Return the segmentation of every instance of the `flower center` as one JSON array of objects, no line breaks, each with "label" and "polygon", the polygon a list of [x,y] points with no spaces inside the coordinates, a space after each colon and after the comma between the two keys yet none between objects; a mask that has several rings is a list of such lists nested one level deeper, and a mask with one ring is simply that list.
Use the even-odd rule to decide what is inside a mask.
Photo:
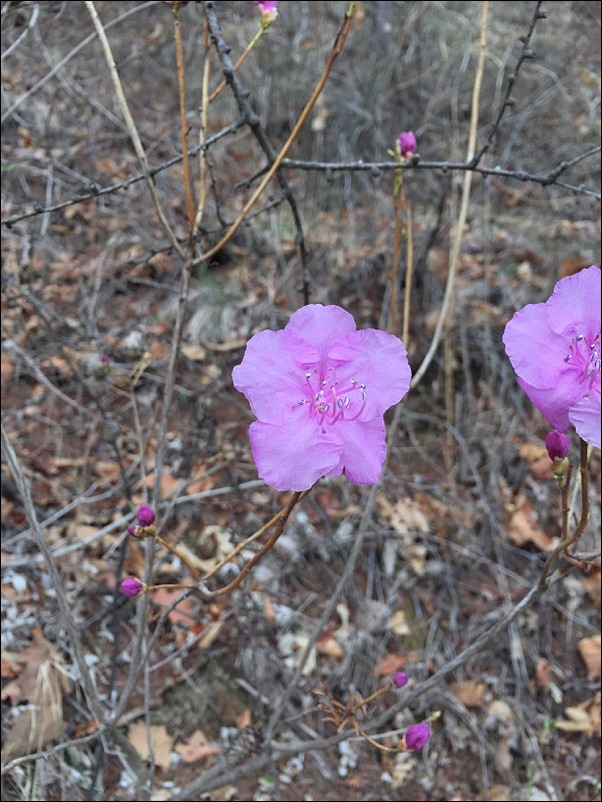
[{"label": "flower center", "polygon": [[570,367],[579,371],[579,381],[588,383],[588,390],[591,390],[596,380],[600,375],[602,362],[600,356],[600,332],[591,340],[583,334],[580,334],[572,338],[569,343],[569,353],[565,356],[564,361]]},{"label": "flower center", "polygon": [[352,421],[357,420],[365,409],[367,396],[365,384],[360,383],[354,379],[340,383],[336,377],[336,369],[330,365],[327,369],[325,376],[319,373],[317,368],[305,373],[306,397],[297,402],[300,406],[308,405],[310,415],[317,417],[319,424],[327,423],[332,425],[340,421]]}]

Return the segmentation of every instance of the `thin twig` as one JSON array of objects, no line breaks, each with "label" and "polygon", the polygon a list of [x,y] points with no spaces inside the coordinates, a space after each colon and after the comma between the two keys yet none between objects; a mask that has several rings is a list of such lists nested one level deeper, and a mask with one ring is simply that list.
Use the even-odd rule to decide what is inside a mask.
[{"label": "thin twig", "polygon": [[157,215],[171,242],[176,251],[185,259],[185,253],[163,211],[158,195],[155,183],[149,168],[148,161],[126,99],[121,80],[117,71],[113,54],[102,23],[91,0],[85,0],[85,4],[91,17],[102,47],[106,63],[112,79],[117,100],[124,118],[127,129],[135,151],[141,165],[144,175]]},{"label": "thin twig", "polygon": [[[288,138],[258,187],[247,202],[235,222],[215,246],[195,259],[194,266],[209,259],[224,247],[238,229],[250,210],[255,204],[274,175],[277,171],[322,91],[336,59],[342,49],[350,29],[355,10],[356,2],[351,2],[342,25],[338,32],[328,58],[326,66],[321,77],[310,98],[293,128]],[[219,36],[219,28],[215,14],[215,2],[206,2],[206,12],[212,38],[217,47]],[[235,76],[233,72],[229,75],[234,80]]]},{"label": "thin twig", "polygon": [[[421,381],[437,350],[444,327],[452,314],[455,280],[462,238],[467,216],[472,178],[472,172],[466,172],[464,179],[461,204],[455,231],[450,257],[447,281],[441,309],[435,330],[428,351],[412,379],[411,387],[415,387]],[[486,38],[488,6],[488,0],[484,0],[482,7],[482,14],[479,47],[479,54],[472,96],[472,109],[467,156],[467,162],[470,163],[475,151],[478,117],[479,98],[483,74]]]},{"label": "thin twig", "polygon": [[186,103],[186,83],[184,59],[179,14],[180,4],[172,4],[172,14],[174,29],[178,82],[181,139],[183,160],[183,180],[185,195],[186,210],[189,226],[189,235],[191,242],[194,235],[195,212],[191,184],[190,166],[188,154],[188,129]]},{"label": "thin twig", "polygon": [[532,18],[531,23],[526,35],[522,37],[523,47],[520,55],[513,71],[509,74],[508,79],[505,96],[495,121],[492,126],[485,142],[479,151],[472,160],[476,166],[481,160],[483,156],[491,146],[498,133],[503,117],[506,111],[512,104],[512,100],[511,94],[522,66],[525,61],[532,58],[534,54],[531,48],[531,39],[535,29],[536,23],[547,16],[546,13],[541,11],[542,0],[537,0]]},{"label": "thin twig", "polygon": [[[92,189],[88,192],[50,206],[37,208],[29,212],[16,214],[2,220],[0,224],[9,227],[20,221],[63,209],[86,201],[93,198],[112,194],[120,190],[125,189],[145,179],[145,173],[139,173],[121,182],[104,187]],[[222,129],[217,133],[198,145],[188,150],[188,155],[192,156],[202,151],[206,151],[215,143],[224,137],[235,132],[245,124],[245,120],[240,118]],[[150,169],[150,175],[154,176],[179,163],[183,160],[183,156],[179,154],[162,163],[156,167]]]},{"label": "thin twig", "polygon": [[[224,39],[215,10],[210,3],[206,5],[206,19],[221,65],[225,80],[230,84],[239,109],[272,167],[278,158],[259,118],[248,99],[248,94],[244,89],[236,73],[236,65],[232,65],[229,53],[229,49]],[[302,221],[295,197],[285,177],[277,172],[277,179],[283,193],[290,207],[297,233],[297,241],[301,258],[302,280],[303,284],[304,304],[309,303],[309,278],[308,255]]]},{"label": "thin twig", "polygon": [[18,489],[27,519],[32,531],[35,542],[44,559],[50,579],[71,643],[71,649],[78,671],[80,680],[91,712],[100,723],[105,723],[106,715],[90,676],[90,672],[86,662],[78,626],[73,615],[73,607],[66,596],[62,580],[38,519],[29,488],[19,461],[2,423],[1,427],[2,449]]},{"label": "thin twig", "polygon": [[[97,33],[95,32],[85,38],[60,61],[41,79],[16,100],[0,117],[0,122],[4,122],[30,97],[39,90],[73,58],[92,41],[96,38]],[[106,24],[105,30],[108,30],[134,14],[147,9],[157,4],[162,0],[149,0],[126,11],[118,17]]]}]

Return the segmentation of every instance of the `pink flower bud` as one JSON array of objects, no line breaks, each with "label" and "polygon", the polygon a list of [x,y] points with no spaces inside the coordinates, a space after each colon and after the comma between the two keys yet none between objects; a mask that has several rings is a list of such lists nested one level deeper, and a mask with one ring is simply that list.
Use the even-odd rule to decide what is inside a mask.
[{"label": "pink flower bud", "polygon": [[405,746],[408,751],[416,751],[422,749],[430,738],[431,731],[429,725],[425,723],[419,723],[409,727],[405,734]]},{"label": "pink flower bud", "polygon": [[142,527],[146,527],[150,526],[155,522],[156,518],[155,512],[152,508],[147,505],[143,504],[139,508],[137,512],[137,518],[139,523]]},{"label": "pink flower bud", "polygon": [[132,524],[133,525],[130,525],[126,528],[126,532],[131,536],[135,538],[139,539],[138,528],[136,525]]},{"label": "pink flower bud", "polygon": [[144,586],[142,582],[135,577],[128,577],[122,581],[121,586],[121,591],[126,597],[130,598],[134,597],[138,595],[144,590]]},{"label": "pink flower bud", "polygon": [[547,451],[550,458],[553,462],[556,458],[563,460],[568,454],[570,447],[570,441],[567,435],[555,429],[548,434],[545,441]]},{"label": "pink flower bud", "polygon": [[408,682],[408,675],[404,672],[401,671],[396,673],[393,679],[393,683],[397,688],[401,688],[405,686]]},{"label": "pink flower bud", "polygon": [[101,363],[106,366],[109,366],[110,364],[110,359],[107,354],[102,354],[101,357]]},{"label": "pink flower bud", "polygon": [[405,159],[413,155],[417,148],[417,142],[415,134],[410,131],[408,132],[401,132],[398,136],[396,142],[398,151],[401,157]]},{"label": "pink flower bud", "polygon": [[278,0],[254,0],[254,3],[260,11],[263,25],[267,26],[272,24],[278,16],[278,9],[277,11]]}]

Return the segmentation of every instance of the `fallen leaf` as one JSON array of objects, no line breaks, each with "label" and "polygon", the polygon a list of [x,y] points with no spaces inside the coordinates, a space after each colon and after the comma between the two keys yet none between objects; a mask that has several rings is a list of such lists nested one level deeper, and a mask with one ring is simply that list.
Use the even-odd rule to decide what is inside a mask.
[{"label": "fallen leaf", "polygon": [[340,645],[335,639],[331,637],[316,644],[316,648],[319,653],[324,655],[338,659],[344,656],[344,651]]},{"label": "fallen leaf", "polygon": [[[172,610],[169,612],[168,617],[171,622],[175,624],[181,622],[190,625],[195,623],[195,619],[191,616],[192,606],[190,600],[186,597]],[[168,588],[159,588],[151,592],[151,596],[153,603],[161,607],[168,607],[181,594],[182,590],[180,589],[169,590]]]},{"label": "fallen leaf", "polygon": [[210,746],[204,734],[201,730],[195,730],[187,741],[175,745],[175,750],[180,756],[182,760],[187,763],[192,763],[211,755],[218,754],[221,750],[218,748]]},{"label": "fallen leaf", "polygon": [[542,690],[549,691],[551,680],[551,667],[548,660],[544,658],[540,658],[537,663],[536,670],[536,675],[537,683]]},{"label": "fallen leaf", "polygon": [[528,543],[532,543],[544,551],[550,550],[554,545],[553,539],[545,532],[537,527],[537,523],[531,502],[522,494],[511,508],[511,512],[507,528],[509,539],[517,545],[522,547]]},{"label": "fallen leaf", "polygon": [[597,693],[593,698],[574,706],[568,707],[565,710],[566,719],[562,720],[556,722],[556,728],[566,732],[578,732],[585,733],[589,735],[600,734],[601,730],[601,722],[600,718],[601,714],[600,693]]},{"label": "fallen leaf", "polygon": [[456,683],[451,686],[451,692],[453,696],[461,702],[468,708],[482,708],[485,704],[483,697],[485,689],[485,684],[472,681],[462,683]]},{"label": "fallen leaf", "polygon": [[385,676],[392,675],[406,665],[408,661],[406,656],[396,653],[392,653],[382,658],[378,663],[375,670],[376,676]]},{"label": "fallen leaf", "polygon": [[138,753],[145,760],[149,758],[149,737],[152,748],[154,763],[165,771],[169,770],[171,759],[172,743],[172,739],[164,725],[153,725],[149,727],[147,733],[147,726],[145,722],[141,721],[131,725],[128,730],[128,740]]},{"label": "fallen leaf", "polygon": [[583,579],[583,583],[586,590],[595,605],[599,608],[601,607],[601,591],[602,589],[601,584],[602,574],[601,574],[598,565],[598,570]]},{"label": "fallen leaf", "polygon": [[382,493],[377,498],[377,502],[381,512],[391,525],[392,529],[401,534],[406,534],[411,531],[415,531],[425,533],[429,531],[429,524],[425,515],[418,504],[413,500],[407,497],[399,500],[393,506]]},{"label": "fallen leaf", "polygon": [[578,648],[587,669],[587,679],[591,681],[600,679],[601,675],[601,650],[602,638],[599,634],[581,639],[578,643]]},{"label": "fallen leaf", "polygon": [[400,636],[408,635],[411,631],[407,621],[405,612],[400,610],[394,613],[391,617],[387,627]]},{"label": "fallen leaf", "polygon": [[206,358],[207,350],[204,346],[200,345],[195,346],[193,345],[182,345],[181,350],[184,356],[193,361],[201,361]]}]

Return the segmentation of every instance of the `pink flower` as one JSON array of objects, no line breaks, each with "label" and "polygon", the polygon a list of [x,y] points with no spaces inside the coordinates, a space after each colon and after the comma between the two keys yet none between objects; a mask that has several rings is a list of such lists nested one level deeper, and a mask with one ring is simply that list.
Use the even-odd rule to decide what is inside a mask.
[{"label": "pink flower", "polygon": [[121,591],[126,597],[131,598],[137,596],[143,590],[145,586],[140,580],[135,577],[128,577],[122,581],[121,586]]},{"label": "pink flower", "polygon": [[377,483],[386,453],[384,412],[402,399],[409,388],[411,373],[403,343],[396,337],[382,331],[371,329],[357,331],[353,317],[340,307],[316,304],[303,307],[293,314],[283,331],[261,331],[249,340],[242,363],[233,370],[233,385],[245,394],[258,420],[250,425],[249,434],[254,459],[260,476],[275,489],[300,491],[309,488],[322,476],[338,476],[344,472],[351,481],[360,485]]},{"label": "pink flower", "polygon": [[109,366],[110,364],[110,359],[107,355],[103,353],[101,356],[101,363],[105,366]]},{"label": "pink flower", "polygon": [[503,339],[508,356],[518,377],[518,383],[552,426],[560,432],[566,432],[572,423],[583,440],[599,448],[601,444],[600,426],[601,420],[601,379],[600,340],[601,318],[600,286],[601,274],[599,267],[592,266],[558,282],[551,297],[544,303],[528,305],[514,315],[505,328]]},{"label": "pink flower", "polygon": [[147,505],[143,504],[138,508],[137,515],[137,519],[141,527],[146,527],[150,526],[155,522],[156,518],[155,513],[153,509]]},{"label": "pink flower", "polygon": [[278,0],[254,0],[254,3],[260,11],[262,19],[262,23],[267,26],[272,24],[278,16],[278,12],[277,8],[278,4]]},{"label": "pink flower", "polygon": [[410,726],[404,735],[406,749],[409,751],[416,751],[422,749],[430,738],[431,731],[429,725],[425,723],[419,723]]},{"label": "pink flower", "polygon": [[404,672],[401,671],[396,673],[393,679],[393,684],[394,682],[395,687],[400,688],[404,687],[408,682],[408,675]]},{"label": "pink flower", "polygon": [[401,132],[398,136],[396,141],[397,149],[401,157],[405,159],[411,156],[416,152],[417,146],[417,142],[415,134],[410,131],[408,132]]},{"label": "pink flower", "polygon": [[556,458],[562,460],[567,456],[570,449],[570,440],[564,433],[554,430],[549,432],[545,441],[547,451],[550,458],[553,462]]}]

